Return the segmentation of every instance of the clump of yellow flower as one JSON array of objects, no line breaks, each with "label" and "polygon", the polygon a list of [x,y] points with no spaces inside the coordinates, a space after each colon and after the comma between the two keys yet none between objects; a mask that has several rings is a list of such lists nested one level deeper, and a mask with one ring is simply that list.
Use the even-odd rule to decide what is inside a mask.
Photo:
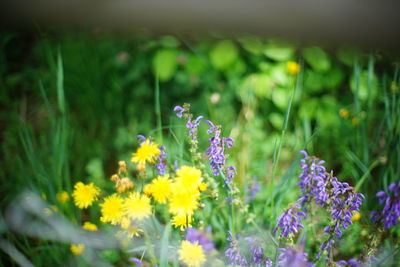
[{"label": "clump of yellow flower", "polygon": [[191,191],[197,190],[202,181],[201,172],[200,170],[194,167],[188,166],[182,166],[181,168],[177,170],[175,180],[175,185],[178,186],[182,186],[184,190]]},{"label": "clump of yellow flower", "polygon": [[295,75],[299,73],[300,71],[300,65],[296,62],[292,61],[288,61],[287,64],[287,70],[289,74]]},{"label": "clump of yellow flower", "polygon": [[176,173],[176,177],[175,177],[171,186],[171,194],[169,198],[169,209],[170,213],[174,215],[172,223],[175,227],[184,227],[188,226],[192,221],[192,217],[194,213],[199,207],[200,192],[207,188],[206,184],[202,182],[202,174],[200,170],[194,167],[188,166],[182,166]]},{"label": "clump of yellow flower", "polygon": [[57,201],[62,204],[67,203],[65,202],[69,201],[70,197],[68,193],[69,192],[63,191],[61,191],[57,193],[56,196]]},{"label": "clump of yellow flower", "polygon": [[192,220],[193,222],[192,216],[183,216],[177,215],[172,218],[172,225],[176,227],[180,227],[181,232],[182,231],[187,227],[192,227],[191,222],[192,224]]},{"label": "clump of yellow flower", "polygon": [[150,216],[152,211],[152,207],[150,203],[150,199],[148,196],[141,194],[138,192],[133,192],[129,194],[129,195],[124,201],[123,205],[124,215],[133,220],[139,220],[139,221],[146,218]]},{"label": "clump of yellow flower", "polygon": [[98,229],[98,227],[94,224],[87,221],[87,222],[84,223],[82,227],[84,229],[90,231],[97,231]]},{"label": "clump of yellow flower", "polygon": [[199,208],[199,204],[198,200],[201,194],[197,191],[182,191],[180,187],[177,188],[173,187],[173,193],[170,199],[169,204],[169,210],[172,214],[182,216],[192,216],[195,210]]},{"label": "clump of yellow flower", "polygon": [[169,175],[165,175],[163,176],[158,176],[157,178],[153,179],[151,184],[147,186],[144,190],[145,194],[150,195],[154,198],[155,201],[161,204],[166,204],[167,200],[171,194],[171,188],[172,190],[171,184],[171,180],[169,179]]},{"label": "clump of yellow flower", "polygon": [[157,143],[154,142],[149,139],[146,139],[140,146],[135,153],[132,154],[131,162],[138,164],[138,169],[142,171],[145,167],[146,162],[151,163],[155,163],[157,159],[161,152]]},{"label": "clump of yellow flower", "polygon": [[100,194],[100,189],[92,183],[88,184],[87,185],[81,182],[79,182],[75,184],[73,193],[72,194],[74,201],[75,205],[79,208],[81,209],[86,208],[92,205],[93,202],[98,199],[98,195]]},{"label": "clump of yellow flower", "polygon": [[102,217],[99,219],[103,222],[110,223],[113,225],[120,223],[123,218],[124,214],[123,209],[123,199],[117,195],[115,194],[105,198],[103,203],[101,205],[100,203]]},{"label": "clump of yellow flower", "polygon": [[70,249],[73,254],[76,255],[82,254],[85,248],[85,245],[83,244],[71,244]]},{"label": "clump of yellow flower", "polygon": [[178,251],[179,260],[181,261],[185,264],[190,267],[199,267],[203,264],[205,263],[206,259],[202,246],[196,243],[192,243],[186,240],[183,240],[181,244],[180,248]]}]

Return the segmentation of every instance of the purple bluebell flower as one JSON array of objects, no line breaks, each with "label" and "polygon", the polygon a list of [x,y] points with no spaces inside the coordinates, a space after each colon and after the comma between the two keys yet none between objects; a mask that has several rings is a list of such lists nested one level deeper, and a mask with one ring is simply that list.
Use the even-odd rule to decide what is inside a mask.
[{"label": "purple bluebell flower", "polygon": [[179,106],[175,106],[173,110],[175,112],[177,112],[176,115],[178,118],[182,118],[184,110],[185,110],[183,107]]},{"label": "purple bluebell flower", "polygon": [[278,261],[277,266],[282,267],[300,267],[313,266],[313,263],[309,262],[308,263],[307,257],[308,257],[307,253],[304,252],[302,247],[298,246],[300,247],[293,247],[283,248],[277,249],[280,253],[278,257]]},{"label": "purple bluebell flower", "polygon": [[399,220],[400,214],[400,182],[396,183],[398,184],[394,183],[390,184],[388,188],[388,193],[383,191],[379,191],[376,195],[379,200],[379,204],[384,206],[381,212],[375,212],[371,213],[371,219],[376,222],[382,223],[385,228],[387,229],[397,224]]},{"label": "purple bluebell flower", "polygon": [[215,246],[213,242],[210,238],[211,231],[211,227],[209,227],[204,231],[198,230],[194,228],[189,227],[186,231],[186,240],[187,240],[193,243],[197,241],[199,245],[201,245],[206,253],[210,252],[215,249]]},{"label": "purple bluebell flower", "polygon": [[300,210],[301,206],[300,204],[296,203],[295,203],[277,218],[278,225],[277,226],[274,230],[274,234],[276,233],[279,228],[281,231],[280,237],[287,237],[292,233],[298,233],[299,229],[305,227],[301,224],[301,220],[307,215],[302,211]]}]

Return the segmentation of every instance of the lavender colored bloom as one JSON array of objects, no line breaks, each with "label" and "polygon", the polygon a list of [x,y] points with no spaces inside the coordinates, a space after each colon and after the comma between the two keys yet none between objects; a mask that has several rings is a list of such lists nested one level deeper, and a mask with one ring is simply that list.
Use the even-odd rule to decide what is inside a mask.
[{"label": "lavender colored bloom", "polygon": [[259,239],[252,237],[246,237],[245,240],[247,241],[248,245],[248,249],[250,253],[251,261],[251,265],[256,266],[262,266],[264,262],[265,258],[263,250],[261,246],[261,243]]},{"label": "lavender colored bloom", "polygon": [[342,260],[336,263],[336,266],[340,267],[344,266],[357,267],[361,266],[359,262],[355,259],[353,258],[346,261],[347,260]]},{"label": "lavender colored bloom", "polygon": [[211,227],[206,228],[206,232],[192,228],[187,228],[186,233],[186,240],[187,240],[193,243],[197,241],[199,245],[201,245],[206,253],[211,251],[215,249],[215,246],[212,240],[210,239]]},{"label": "lavender colored bloom", "polygon": [[270,258],[265,257],[263,249],[261,245],[262,241],[257,237],[248,237],[235,239],[229,231],[229,238],[227,239],[230,243],[230,247],[225,251],[225,255],[228,261],[228,264],[242,266],[272,266],[272,262]]},{"label": "lavender colored bloom", "polygon": [[302,247],[296,247],[298,248],[291,247],[287,247],[289,248],[283,248],[277,249],[280,253],[278,257],[278,261],[277,266],[282,267],[298,267],[302,266],[304,267],[309,266],[313,266],[313,263],[308,262],[307,259],[308,255],[303,251]]},{"label": "lavender colored bloom", "polygon": [[207,120],[204,121],[211,127],[207,130],[207,134],[212,134],[218,127],[214,125],[211,121]]},{"label": "lavender colored bloom", "polygon": [[271,259],[268,257],[266,257],[265,260],[265,267],[272,267],[273,263]]},{"label": "lavender colored bloom", "polygon": [[191,116],[188,116],[188,120],[186,124],[186,128],[190,129],[189,130],[189,134],[191,138],[194,142],[197,142],[197,130],[201,120],[203,119],[203,116],[198,116],[195,120],[191,120]]},{"label": "lavender colored bloom", "polygon": [[158,163],[155,165],[159,175],[165,175],[166,171],[165,159],[167,155],[165,151],[165,147],[164,146],[160,146],[160,155],[156,158],[158,159]]},{"label": "lavender colored bloom", "polygon": [[379,204],[384,206],[381,212],[382,213],[376,212],[371,213],[371,218],[373,221],[382,223],[386,229],[391,227],[397,224],[400,216],[400,182],[396,183],[398,184],[394,183],[390,184],[388,188],[388,193],[383,191],[379,191],[376,195],[379,200]]},{"label": "lavender colored bloom", "polygon": [[323,165],[325,162],[314,157],[311,157],[304,151],[299,152],[304,155],[304,159],[301,159],[300,164],[303,171],[299,177],[300,181],[298,184],[302,191],[303,196],[298,200],[304,203],[310,200],[310,198],[314,197],[317,204],[319,204],[322,208],[328,200],[328,194],[326,191],[327,182],[326,179],[326,170]]},{"label": "lavender colored bloom", "polygon": [[247,261],[246,257],[242,252],[239,246],[238,240],[237,240],[232,236],[231,232],[228,232],[229,236],[227,240],[230,242],[230,246],[225,252],[225,256],[228,262],[228,264],[242,266],[250,266],[249,262]]},{"label": "lavender colored bloom", "polygon": [[142,143],[146,141],[146,137],[142,135],[137,135],[137,137],[141,142],[139,143]]},{"label": "lavender colored bloom", "polygon": [[141,267],[143,265],[141,260],[137,258],[133,257],[129,258],[129,260],[130,261],[136,264],[135,266],[137,267]]},{"label": "lavender colored bloom", "polygon": [[180,106],[175,106],[173,110],[175,112],[177,112],[176,115],[178,118],[182,118],[184,110],[184,108]]},{"label": "lavender colored bloom", "polygon": [[276,233],[279,228],[281,231],[280,237],[287,237],[292,233],[298,233],[299,229],[304,227],[301,223],[302,218],[306,217],[306,214],[302,211],[300,211],[301,206],[297,203],[295,203],[282,214],[277,218],[278,225],[274,230],[274,234]]},{"label": "lavender colored bloom", "polygon": [[[232,148],[234,140],[231,138],[225,138],[221,137],[221,126],[215,126],[212,122],[207,120],[206,122],[210,127],[207,133],[210,134],[214,133],[214,136],[207,140],[210,144],[206,151],[206,155],[208,156],[213,174],[217,177],[225,167],[226,158],[225,151],[225,147]],[[236,169],[232,166],[230,166],[226,169],[227,177],[224,183],[229,184],[233,179],[236,173]]]}]

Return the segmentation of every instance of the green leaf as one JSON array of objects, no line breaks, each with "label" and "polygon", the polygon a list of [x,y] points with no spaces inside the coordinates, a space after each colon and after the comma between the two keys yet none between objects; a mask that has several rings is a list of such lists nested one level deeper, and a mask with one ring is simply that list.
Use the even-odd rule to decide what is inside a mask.
[{"label": "green leaf", "polygon": [[247,76],[243,81],[241,87],[241,91],[252,90],[257,97],[262,98],[267,98],[271,96],[272,82],[272,81],[269,75],[262,73],[258,73],[256,74],[252,74]]},{"label": "green leaf", "polygon": [[197,56],[193,55],[189,55],[188,58],[187,62],[185,66],[186,69],[189,74],[195,75],[199,75],[204,72],[204,71],[206,68],[206,63],[204,60]]},{"label": "green leaf", "polygon": [[[368,97],[373,98],[375,98],[377,94],[378,88],[378,78],[373,74],[370,78],[367,70],[363,71],[362,71],[359,77],[358,84],[358,90],[357,87],[357,81],[354,75],[351,77],[350,84],[351,89],[355,95],[356,93],[360,100],[364,101],[368,99]],[[370,89],[369,86],[369,79],[371,80],[370,83]]]},{"label": "green leaf", "polygon": [[335,89],[341,85],[343,81],[344,77],[344,73],[339,69],[340,68],[334,67],[329,72],[324,75],[323,81],[323,85],[328,88]]},{"label": "green leaf", "polygon": [[264,46],[263,45],[262,41],[257,37],[253,36],[247,36],[245,37],[239,38],[239,41],[244,49],[249,52],[256,55],[260,55],[263,51]]},{"label": "green leaf", "polygon": [[295,50],[293,46],[287,43],[276,41],[269,41],[264,47],[263,51],[264,55],[271,59],[278,61],[286,61],[292,58],[294,54]]},{"label": "green leaf", "polygon": [[270,122],[274,127],[275,129],[279,130],[281,129],[283,125],[284,119],[283,115],[279,113],[271,113],[268,118]]},{"label": "green leaf", "polygon": [[303,56],[305,60],[315,71],[320,72],[324,72],[328,71],[331,67],[331,62],[328,56],[321,48],[317,47],[308,47],[303,50]]},{"label": "green leaf", "polygon": [[284,86],[288,85],[290,81],[290,77],[288,72],[287,71],[286,64],[284,63],[279,63],[272,67],[270,72],[273,82],[280,85]]},{"label": "green leaf", "polygon": [[162,81],[166,81],[168,80],[175,74],[177,66],[177,61],[176,59],[177,55],[177,51],[172,49],[162,49],[157,52],[154,56],[152,62],[152,67],[154,75],[158,76],[159,80]]},{"label": "green leaf", "polygon": [[307,91],[308,90],[310,92],[318,92],[322,90],[323,88],[323,79],[324,79],[323,75],[320,74],[316,72],[309,70],[308,69],[305,73],[305,78],[304,85]]},{"label": "green leaf", "polygon": [[169,223],[165,226],[164,231],[162,237],[161,243],[160,262],[160,267],[164,267],[168,266],[168,254],[169,238],[171,230],[171,224]]},{"label": "green leaf", "polygon": [[281,111],[285,111],[287,108],[289,103],[290,97],[290,92],[291,91],[280,88],[275,88],[272,93],[272,101]]},{"label": "green leaf", "polygon": [[226,70],[237,60],[238,56],[238,50],[234,43],[232,41],[226,40],[225,41],[221,41],[214,45],[214,46],[210,52],[210,59],[212,64],[216,69],[221,70]]}]

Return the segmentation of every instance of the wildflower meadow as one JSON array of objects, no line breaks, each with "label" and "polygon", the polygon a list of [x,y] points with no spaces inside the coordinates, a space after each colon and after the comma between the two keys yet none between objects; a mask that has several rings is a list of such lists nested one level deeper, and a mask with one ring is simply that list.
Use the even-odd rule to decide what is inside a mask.
[{"label": "wildflower meadow", "polygon": [[296,43],[285,40],[253,36],[200,38],[187,38],[169,35],[120,37],[107,32],[77,32],[45,30],[38,32],[4,32],[0,37],[1,167],[0,259],[3,266],[268,266],[399,266],[400,204],[400,67],[398,59],[385,51],[364,49],[347,45],[331,47]]}]

